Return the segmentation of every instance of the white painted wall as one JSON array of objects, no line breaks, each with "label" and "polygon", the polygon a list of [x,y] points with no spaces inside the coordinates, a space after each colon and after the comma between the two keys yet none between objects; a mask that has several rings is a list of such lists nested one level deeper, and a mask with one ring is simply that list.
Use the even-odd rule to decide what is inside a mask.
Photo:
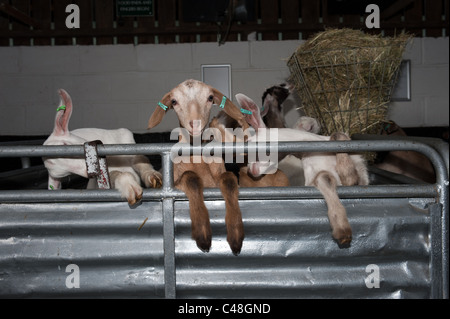
[{"label": "white painted wall", "polygon": [[[83,127],[115,128],[126,127],[136,133],[147,132],[146,127],[148,119],[160,98],[173,87],[188,78],[201,79],[201,64],[232,64],[232,86],[233,98],[236,93],[244,93],[259,102],[266,87],[283,82],[290,74],[285,62],[299,45],[300,41],[251,41],[247,42],[230,42],[222,46],[212,43],[153,45],[60,46],[14,47],[0,47],[0,135],[46,135],[52,131],[55,111],[59,101],[56,89],[64,87],[71,95],[75,105],[70,125],[71,129]],[[391,118],[404,127],[427,126],[448,126],[449,100],[449,42],[448,38],[416,38],[405,54],[405,59],[412,59],[412,102],[393,102]],[[288,125],[293,124],[301,113],[294,108],[297,100],[294,96],[285,105]],[[169,131],[178,124],[173,112],[169,112],[161,124],[151,131]]]},{"label": "white painted wall", "polygon": [[404,59],[411,59],[411,90],[412,96],[410,102],[391,102],[389,116],[401,126],[408,127],[449,126],[449,37],[442,37],[440,38],[415,38],[407,48],[404,54]]}]

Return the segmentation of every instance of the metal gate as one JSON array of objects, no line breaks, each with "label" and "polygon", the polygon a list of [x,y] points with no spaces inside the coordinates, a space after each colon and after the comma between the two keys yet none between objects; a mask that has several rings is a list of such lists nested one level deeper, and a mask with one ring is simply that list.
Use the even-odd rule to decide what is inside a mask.
[{"label": "metal gate", "polygon": [[[204,189],[205,201],[210,214],[213,237],[211,252],[202,253],[190,237],[189,205],[185,194],[173,187],[173,166],[170,160],[171,144],[105,145],[97,147],[99,155],[160,154],[162,158],[163,189],[145,189],[141,206],[131,209],[116,190],[0,190],[0,297],[68,297],[239,298],[448,298],[448,143],[407,140],[364,140],[351,141],[278,143],[278,151],[301,152],[334,151],[347,152],[401,150],[414,150],[426,155],[436,168],[437,184],[399,184],[339,187],[338,193],[346,209],[354,233],[351,247],[342,249],[331,239],[326,205],[319,192],[313,187],[261,188],[240,188],[239,199],[246,235],[240,256],[234,256],[229,249],[226,239],[224,202],[219,189]],[[13,146],[0,146],[0,157],[44,156],[83,157],[83,146]],[[236,151],[241,146],[221,145],[223,151]],[[199,147],[185,146],[186,151],[201,152]]]}]

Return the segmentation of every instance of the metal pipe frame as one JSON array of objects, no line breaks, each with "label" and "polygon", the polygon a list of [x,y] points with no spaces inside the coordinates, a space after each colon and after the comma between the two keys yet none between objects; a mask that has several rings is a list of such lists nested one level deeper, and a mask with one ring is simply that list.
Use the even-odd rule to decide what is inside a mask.
[{"label": "metal pipe frame", "polygon": [[[436,184],[337,187],[340,198],[433,198],[442,205],[441,222],[442,245],[439,252],[432,252],[441,256],[442,291],[441,297],[448,298],[448,264],[448,228],[449,224],[448,211],[449,191],[448,168],[448,144],[407,139],[381,139],[343,141],[262,143],[258,145],[247,143],[226,144],[212,143],[196,146],[165,143],[151,144],[98,145],[98,156],[119,155],[161,155],[162,163],[163,187],[159,189],[144,189],[143,200],[162,201],[164,236],[165,266],[165,292],[167,298],[176,298],[174,228],[174,200],[188,200],[183,192],[174,188],[173,173],[173,165],[170,155],[175,151],[180,151],[184,154],[202,154],[202,150],[207,147],[213,147],[222,154],[229,152],[235,153],[256,151],[261,152],[270,152],[275,150],[280,153],[323,152],[341,152],[356,153],[368,151],[414,151],[424,154],[433,164],[436,174]],[[62,190],[58,191],[38,190],[15,191],[14,190],[0,191],[0,203],[47,202],[62,202],[123,201],[117,190]],[[84,149],[83,145],[63,146],[9,146],[0,146],[0,157],[84,157]],[[322,198],[320,192],[312,187],[270,187],[266,188],[240,188],[239,193],[240,200],[256,199]],[[204,197],[208,200],[223,199],[219,189],[204,189]]]}]

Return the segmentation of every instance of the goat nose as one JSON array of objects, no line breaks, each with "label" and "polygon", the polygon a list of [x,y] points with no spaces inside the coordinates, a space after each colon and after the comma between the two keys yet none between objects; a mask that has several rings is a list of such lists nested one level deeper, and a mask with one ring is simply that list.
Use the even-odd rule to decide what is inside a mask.
[{"label": "goat nose", "polygon": [[201,125],[202,121],[200,120],[193,120],[189,121],[189,124],[191,128],[196,129],[200,129],[201,127]]},{"label": "goat nose", "polygon": [[201,120],[192,120],[194,121],[189,121],[189,124],[191,128],[191,132],[193,135],[197,135],[201,133],[202,129]]}]

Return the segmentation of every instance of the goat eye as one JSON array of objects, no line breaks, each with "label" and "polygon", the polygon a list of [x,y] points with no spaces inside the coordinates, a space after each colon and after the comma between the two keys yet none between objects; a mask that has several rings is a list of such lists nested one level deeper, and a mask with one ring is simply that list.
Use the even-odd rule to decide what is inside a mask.
[{"label": "goat eye", "polygon": [[208,98],[209,103],[210,102],[213,102],[214,98],[213,94],[212,96],[211,94]]},{"label": "goat eye", "polygon": [[177,104],[177,101],[174,99],[171,100],[171,105],[174,106]]}]

